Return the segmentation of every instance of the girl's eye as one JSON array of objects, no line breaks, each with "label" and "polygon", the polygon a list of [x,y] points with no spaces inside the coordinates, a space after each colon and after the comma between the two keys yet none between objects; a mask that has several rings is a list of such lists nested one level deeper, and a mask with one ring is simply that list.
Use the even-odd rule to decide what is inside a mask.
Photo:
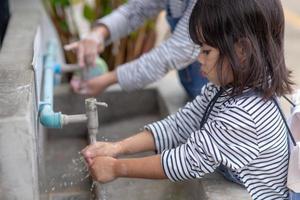
[{"label": "girl's eye", "polygon": [[209,54],[211,50],[201,50],[201,54],[202,53],[206,55],[208,55]]}]

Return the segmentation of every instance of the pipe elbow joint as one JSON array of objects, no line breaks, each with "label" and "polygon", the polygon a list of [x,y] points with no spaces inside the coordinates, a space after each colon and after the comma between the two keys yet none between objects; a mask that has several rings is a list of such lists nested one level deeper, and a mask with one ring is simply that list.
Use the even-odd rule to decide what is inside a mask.
[{"label": "pipe elbow joint", "polygon": [[61,112],[56,113],[49,107],[51,106],[44,105],[40,113],[40,121],[42,125],[48,128],[62,128],[62,117]]}]

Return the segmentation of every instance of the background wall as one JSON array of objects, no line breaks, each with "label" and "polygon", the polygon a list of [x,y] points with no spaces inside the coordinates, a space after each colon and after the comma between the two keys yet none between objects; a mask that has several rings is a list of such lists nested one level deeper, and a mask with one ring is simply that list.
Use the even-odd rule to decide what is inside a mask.
[{"label": "background wall", "polygon": [[[45,136],[42,128],[37,121],[38,116],[38,95],[40,91],[42,57],[48,38],[57,39],[54,30],[39,0],[10,0],[11,17],[10,18],[0,52],[0,200],[39,200],[39,183],[42,179],[43,175],[43,143]],[[39,39],[36,38],[39,29],[40,36]],[[37,42],[34,49],[34,41]],[[38,71],[37,76],[33,75]],[[32,64],[34,62],[35,69]]]}]

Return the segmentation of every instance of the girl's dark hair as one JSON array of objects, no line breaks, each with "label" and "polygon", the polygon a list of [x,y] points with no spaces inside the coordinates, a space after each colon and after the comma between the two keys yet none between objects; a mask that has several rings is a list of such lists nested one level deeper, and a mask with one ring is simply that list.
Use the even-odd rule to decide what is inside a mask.
[{"label": "girl's dark hair", "polygon": [[[263,96],[267,98],[275,94],[279,96],[292,92],[292,82],[290,79],[290,72],[286,67],[283,50],[284,30],[284,18],[283,9],[280,0],[198,0],[194,8],[190,18],[189,27],[190,36],[194,42],[199,45],[205,43],[212,47],[217,48],[220,52],[220,57],[217,64],[218,77],[222,86],[224,86],[222,78],[222,63],[227,59],[233,72],[234,81],[230,84],[233,86],[233,94],[239,94],[244,89],[248,87],[255,88],[262,92]],[[241,47],[244,57],[242,62],[238,57],[235,49],[236,45]]]}]

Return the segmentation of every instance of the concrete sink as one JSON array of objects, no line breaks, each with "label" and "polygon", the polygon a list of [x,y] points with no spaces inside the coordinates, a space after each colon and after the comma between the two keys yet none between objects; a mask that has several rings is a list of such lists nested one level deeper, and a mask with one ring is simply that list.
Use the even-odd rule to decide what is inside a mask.
[{"label": "concrete sink", "polygon": [[[82,181],[83,176],[78,170],[75,162],[77,162],[79,157],[78,152],[88,144],[86,123],[80,124],[73,124],[65,126],[63,129],[53,129],[47,131],[47,136],[45,140],[45,184],[42,188],[42,192],[46,192],[45,199],[57,200],[74,199],[93,199],[95,195],[90,193],[91,184],[91,180],[88,178]],[[108,108],[99,107],[99,117],[100,129],[96,140],[103,141],[115,141],[129,136],[141,130],[145,124],[161,119],[168,114],[165,104],[158,90],[154,89],[147,89],[129,93],[118,90],[112,90],[96,98],[100,101],[106,102],[109,106]],[[188,200],[201,199],[202,193],[201,186],[199,181],[195,181],[179,183],[173,183],[168,180],[150,180],[121,178],[110,183],[100,185],[100,190],[96,192],[100,199],[111,200],[170,200],[183,199]],[[72,93],[67,86],[60,86],[55,89],[54,108],[55,111],[60,111],[65,114],[80,114],[85,113],[84,102],[85,98]],[[152,155],[154,152],[141,153],[133,156]]]}]

